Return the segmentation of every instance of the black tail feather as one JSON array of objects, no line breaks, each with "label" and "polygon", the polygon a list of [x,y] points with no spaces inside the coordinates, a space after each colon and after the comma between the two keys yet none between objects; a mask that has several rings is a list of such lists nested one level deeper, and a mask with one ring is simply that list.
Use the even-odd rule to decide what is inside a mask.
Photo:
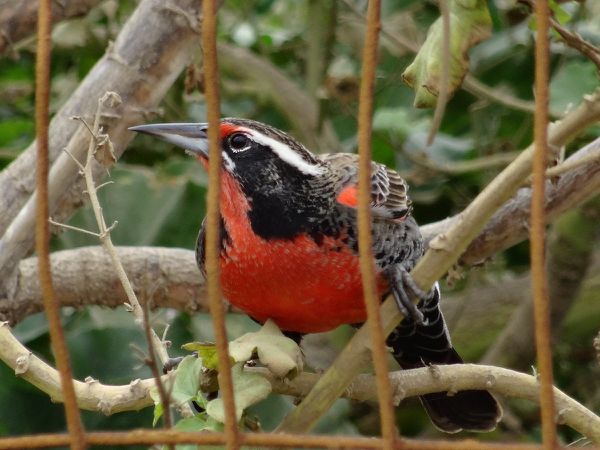
[{"label": "black tail feather", "polygon": [[435,426],[444,432],[455,433],[463,430],[475,432],[482,432],[493,431],[501,417],[501,409],[495,399],[488,391],[478,390],[457,391],[452,397],[446,392],[427,394],[419,398]]},{"label": "black tail feather", "polygon": [[[424,317],[424,324],[418,324],[410,319],[405,319],[392,333],[388,338],[387,344],[392,347],[394,356],[400,365],[406,369],[438,364],[456,364],[464,362],[452,346],[448,332],[439,305],[439,291],[436,287],[431,297],[419,305]],[[443,432],[454,433],[464,430],[478,432],[490,431],[494,429],[501,418],[502,412],[501,408],[494,397],[486,390],[466,390],[451,394],[444,392],[427,394],[419,397],[433,423]]]}]

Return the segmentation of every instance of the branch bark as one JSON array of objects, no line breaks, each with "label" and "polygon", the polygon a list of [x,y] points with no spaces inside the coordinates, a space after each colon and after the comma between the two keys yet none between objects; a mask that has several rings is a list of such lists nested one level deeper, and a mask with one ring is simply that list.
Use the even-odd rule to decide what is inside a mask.
[{"label": "branch bark", "polygon": [[[477,238],[470,244],[460,258],[460,264],[467,266],[479,264],[500,251],[526,239],[528,233],[531,190],[528,186],[518,190],[514,197],[500,207],[488,222]],[[553,220],[568,209],[589,199],[600,191],[600,138],[588,144],[568,158],[564,164],[570,164],[581,159],[595,155],[596,159],[563,174],[557,180],[546,183],[546,211],[548,220]],[[427,243],[436,236],[446,230],[460,219],[460,214],[422,227],[421,231]]]},{"label": "branch bark", "polygon": [[[191,313],[207,311],[206,294],[204,280],[196,266],[193,252],[188,250],[153,247],[118,247],[117,252],[142,303],[149,303],[151,307],[171,307]],[[121,307],[127,298],[108,255],[101,246],[79,248],[53,253],[51,259],[56,292],[62,306],[82,307],[88,305],[98,305],[112,308]],[[0,298],[0,319],[15,325],[28,315],[42,311],[42,305],[35,258],[27,258],[20,263],[15,282],[16,286],[11,297]],[[149,293],[153,293],[151,298],[143,297]]]},{"label": "branch bark", "polygon": [[[0,0],[0,56],[9,53],[16,42],[29,36],[37,29],[37,18],[38,0],[33,0],[17,2],[13,0]],[[52,22],[55,23],[67,19],[86,15],[90,9],[99,4],[101,0],[54,0],[51,2],[52,12]]]},{"label": "branch bark", "polygon": [[[71,116],[81,116],[87,119],[93,116],[96,100],[107,91],[116,91],[125,102],[109,117],[104,117],[103,124],[106,132],[110,133],[117,157],[121,155],[133,134],[126,128],[143,120],[157,105],[198,46],[197,25],[200,3],[193,0],[174,0],[167,4],[159,0],[144,0],[131,16],[116,40],[53,119],[50,128],[49,157],[53,164],[50,175],[50,214],[61,208],[69,212],[81,203],[83,195],[80,186],[70,191],[77,179],[79,169],[61,149],[67,148],[80,161],[89,141],[89,132],[78,122],[71,120]],[[34,208],[33,199],[33,170],[36,145],[35,142],[0,174],[0,208],[3,212],[0,219],[0,279],[5,281],[20,259],[31,252]],[[95,172],[100,177],[105,171],[97,165]],[[11,286],[0,286],[0,291],[10,290]],[[68,198],[67,207],[58,206]],[[149,26],[154,32],[147,33]]]},{"label": "branch bark", "polygon": [[[449,366],[435,366],[391,373],[390,378],[394,391],[394,403],[399,404],[404,398],[440,391],[454,392],[466,389],[487,389],[499,395],[522,398],[538,403],[538,382],[534,376],[496,367],[464,364]],[[154,386],[154,379],[134,380],[127,385],[106,385],[88,377],[84,382],[76,381],[75,386],[79,406],[83,409],[110,414],[147,407],[153,404],[148,391]],[[14,370],[16,374],[50,395],[52,401],[63,401],[57,371],[34,355],[14,338],[6,324],[0,324],[0,358]],[[558,389],[554,388],[559,423],[568,425],[595,442],[600,442],[600,418]],[[265,368],[246,368],[269,379],[275,393],[301,397],[307,395],[320,376],[312,373],[302,373],[292,380],[277,379]],[[356,377],[343,393],[344,397],[364,401],[377,399],[377,392],[373,375],[362,374]],[[212,385],[206,384],[207,388],[212,389]]]}]

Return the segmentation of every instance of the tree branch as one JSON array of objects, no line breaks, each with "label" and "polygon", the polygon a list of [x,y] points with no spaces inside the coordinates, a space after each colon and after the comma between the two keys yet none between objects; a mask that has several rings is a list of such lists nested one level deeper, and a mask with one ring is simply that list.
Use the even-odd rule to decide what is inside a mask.
[{"label": "tree branch", "polygon": [[[38,0],[33,0],[18,2],[11,0],[0,0],[0,56],[7,54],[12,50],[15,43],[20,40],[30,36],[37,27],[37,18]],[[54,0],[51,2],[52,10],[52,22],[55,23],[67,19],[86,15],[90,9],[97,5],[102,0]],[[19,55],[13,54],[15,58]]]},{"label": "tree branch", "polygon": [[[529,212],[531,197],[531,189],[527,187],[518,190],[514,197],[501,206],[488,222],[477,238],[470,244],[460,258],[460,263],[466,266],[479,264],[500,251],[526,239],[528,234]],[[563,164],[573,164],[575,169],[563,173],[556,181],[546,183],[546,211],[548,220],[552,220],[565,211],[589,199],[600,191],[600,137],[570,156]],[[443,232],[459,220],[460,214],[440,221],[422,226],[421,231],[426,242]],[[574,164],[578,160],[591,158],[594,154],[596,156],[585,165]]]},{"label": "tree branch", "polygon": [[[79,123],[71,120],[71,116],[92,117],[96,103],[88,100],[100,98],[106,91],[115,91],[125,100],[124,104],[103,120],[104,129],[111,135],[117,157],[121,155],[133,134],[126,128],[145,119],[147,113],[156,106],[190,58],[193,51],[198,48],[197,29],[190,21],[197,21],[200,4],[194,0],[172,0],[168,8],[161,0],[144,0],[130,17],[116,40],[53,119],[50,127],[49,158],[53,164],[50,175],[50,213],[54,216],[57,209],[69,212],[82,203],[82,190],[78,185],[70,192],[78,176],[78,168],[62,150],[66,148],[80,161],[89,140],[88,131]],[[32,193],[33,185],[33,170],[36,143],[35,142],[0,174],[0,235],[0,280],[6,280],[20,259],[29,253],[32,247],[34,203]],[[102,176],[104,170],[96,165],[95,175]],[[0,286],[0,293],[11,286]],[[176,6],[183,12],[177,12],[172,6]],[[154,32],[147,33],[149,26]]]},{"label": "tree branch", "polygon": [[[197,268],[193,251],[152,247],[118,247],[117,252],[142,303],[154,307],[170,307],[191,313],[198,312],[207,312],[206,294],[204,280]],[[79,248],[52,253],[51,260],[56,292],[62,306],[81,307],[87,305],[97,305],[113,308],[120,307],[128,300],[111,264],[110,259],[101,246]],[[0,298],[0,319],[15,325],[28,315],[42,311],[41,297],[37,275],[37,268],[35,257],[22,260],[15,275],[13,295],[6,298]],[[143,296],[151,292],[153,297],[147,299]]]},{"label": "tree branch", "polygon": [[[534,376],[496,367],[463,364],[448,366],[437,366],[393,372],[390,376],[395,395],[393,400],[397,405],[405,398],[429,393],[446,391],[453,392],[466,389],[487,389],[499,395],[522,398],[538,403],[538,382]],[[154,386],[154,379],[134,380],[127,385],[117,386],[104,384],[88,377],[84,382],[76,381],[75,386],[79,406],[84,410],[99,411],[108,415],[123,411],[136,410],[153,405],[148,391]],[[52,401],[63,401],[57,371],[34,355],[13,336],[6,324],[0,324],[0,358],[14,370],[16,374],[50,395]],[[595,442],[600,442],[600,418],[555,387],[554,392],[560,423],[568,425]],[[307,395],[320,376],[313,373],[302,373],[292,380],[277,379],[265,368],[246,368],[265,377],[272,383],[274,393],[301,397]],[[360,401],[377,400],[377,394],[373,375],[362,374],[356,377],[345,390],[342,396]],[[213,389],[210,379],[203,382],[206,389]]]}]

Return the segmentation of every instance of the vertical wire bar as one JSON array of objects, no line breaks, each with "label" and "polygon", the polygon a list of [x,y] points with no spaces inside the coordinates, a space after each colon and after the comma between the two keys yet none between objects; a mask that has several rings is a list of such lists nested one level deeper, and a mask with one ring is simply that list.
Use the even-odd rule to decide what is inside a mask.
[{"label": "vertical wire bar", "polygon": [[220,213],[219,209],[220,195],[220,170],[221,166],[220,133],[220,109],[218,67],[216,44],[217,22],[217,9],[215,0],[202,0],[202,28],[201,32],[204,61],[205,95],[207,110],[209,150],[209,180],[207,198],[206,237],[206,265],[209,305],[215,336],[219,367],[218,374],[219,388],[223,398],[225,413],[225,431],[227,448],[236,449],[239,445],[239,436],[237,423],[227,336],[224,320],[225,315],[222,300],[222,293],[220,283],[219,247],[220,229]]},{"label": "vertical wire bar", "polygon": [[394,448],[396,431],[392,389],[388,374],[387,353],[380,315],[380,300],[377,294],[372,250],[371,217],[370,205],[371,199],[371,143],[374,85],[377,61],[380,24],[380,0],[369,0],[367,15],[367,26],[364,45],[359,104],[358,129],[359,168],[358,199],[358,236],[360,265],[364,295],[372,344],[372,354],[375,370],[381,422],[382,448],[389,449]]},{"label": "vertical wire bar", "polygon": [[545,171],[547,166],[548,144],[547,128],[548,124],[549,40],[549,9],[547,0],[535,0],[535,14],[537,22],[535,54],[535,95],[534,146],[530,240],[531,267],[534,310],[535,334],[540,385],[540,397],[543,449],[548,450],[555,448],[557,442],[556,434],[551,345],[550,340],[550,317],[547,282],[545,268]]},{"label": "vertical wire bar", "polygon": [[48,317],[51,345],[59,372],[64,399],[67,427],[70,435],[71,449],[82,450],[86,448],[85,434],[82,423],[72,380],[69,354],[60,320],[60,312],[53,289],[49,248],[50,232],[49,228],[48,179],[49,164],[48,147],[51,40],[51,0],[40,0],[38,8],[38,25],[35,82],[35,119],[37,144],[36,203],[36,224],[35,233],[38,262],[39,279],[45,311]]}]

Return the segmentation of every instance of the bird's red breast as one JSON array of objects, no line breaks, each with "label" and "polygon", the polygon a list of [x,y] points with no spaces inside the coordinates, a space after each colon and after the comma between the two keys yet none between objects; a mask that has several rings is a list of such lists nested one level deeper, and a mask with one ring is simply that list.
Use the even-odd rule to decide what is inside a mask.
[{"label": "bird's red breast", "polygon": [[[309,235],[300,235],[292,239],[263,239],[253,232],[247,213],[251,206],[235,179],[224,170],[222,176],[221,211],[230,241],[226,246],[221,257],[221,281],[224,295],[234,305],[262,323],[270,318],[283,330],[307,333],[327,331],[345,323],[360,323],[366,320],[361,278],[357,255],[338,238],[326,237],[318,244]],[[378,282],[380,292],[387,290],[387,283],[381,275]]]}]

